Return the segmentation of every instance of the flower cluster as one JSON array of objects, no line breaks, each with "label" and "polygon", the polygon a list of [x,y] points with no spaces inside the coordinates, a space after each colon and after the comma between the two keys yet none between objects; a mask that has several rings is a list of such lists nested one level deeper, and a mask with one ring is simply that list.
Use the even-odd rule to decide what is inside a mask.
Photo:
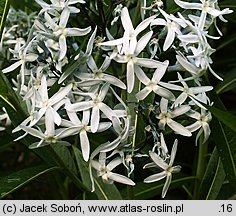
[{"label": "flower cluster", "polygon": [[[204,105],[211,105],[207,92],[211,91],[214,87],[203,85],[202,76],[209,71],[219,80],[223,79],[210,68],[212,63],[211,55],[215,50],[210,46],[208,39],[216,39],[220,38],[209,35],[209,29],[212,24],[216,26],[220,37],[222,33],[216,25],[217,18],[226,21],[222,16],[233,12],[228,9],[220,10],[216,0],[202,0],[198,3],[175,0],[176,4],[181,8],[192,13],[181,13],[169,14],[163,10],[163,1],[153,1],[150,6],[144,0],[142,10],[142,21],[135,27],[130,17],[128,8],[121,5],[117,6],[114,12],[114,19],[111,24],[111,28],[116,25],[123,30],[114,36],[111,29],[106,29],[106,39],[95,40],[99,36],[97,26],[93,30],[90,26],[85,28],[71,27],[70,19],[72,15],[80,16],[80,11],[75,5],[86,3],[82,0],[51,0],[51,5],[41,0],[35,0],[42,8],[35,20],[27,40],[20,38],[14,39],[14,48],[10,50],[16,61],[4,69],[3,74],[18,70],[18,76],[14,81],[15,87],[26,103],[29,115],[13,132],[24,131],[24,135],[16,139],[29,135],[39,138],[38,142],[31,144],[29,148],[35,148],[50,145],[62,144],[67,146],[71,145],[67,138],[79,135],[81,150],[84,160],[89,163],[91,179],[93,183],[93,171],[107,183],[118,182],[129,185],[135,185],[134,181],[129,178],[135,167],[133,161],[134,157],[148,156],[145,152],[140,151],[135,145],[136,126],[133,122],[135,117],[126,98],[129,94],[134,96],[138,102],[148,106],[150,118],[146,127],[153,134],[153,145],[149,152],[150,157],[153,162],[146,164],[144,168],[154,167],[163,170],[144,179],[145,183],[158,181],[166,177],[166,182],[163,189],[162,196],[164,198],[171,182],[172,174],[181,171],[181,166],[173,166],[177,148],[177,138],[174,143],[170,155],[164,138],[167,128],[175,134],[188,137],[198,130],[196,138],[196,145],[199,141],[199,137],[203,134],[203,144],[208,140],[211,131],[209,125],[211,114]],[[107,131],[113,135],[107,138],[107,142],[94,146],[90,139],[90,134],[96,134]],[[127,170],[128,177],[112,171],[121,165]],[[9,42],[8,35],[14,30],[14,26],[5,32],[4,40]],[[87,40],[84,36],[90,34],[86,48],[78,41]],[[54,87],[59,87],[56,92]]]}]

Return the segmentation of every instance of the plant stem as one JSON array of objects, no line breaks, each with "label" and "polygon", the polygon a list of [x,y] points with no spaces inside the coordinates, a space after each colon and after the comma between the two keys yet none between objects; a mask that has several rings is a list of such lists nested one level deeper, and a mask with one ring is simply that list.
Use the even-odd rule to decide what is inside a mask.
[{"label": "plant stem", "polygon": [[195,182],[194,188],[193,199],[198,199],[199,193],[199,189],[202,179],[204,175],[206,164],[206,157],[205,157],[207,153],[208,148],[207,147],[207,143],[204,143],[203,145],[203,137],[202,135],[199,139],[199,149],[197,158],[196,175],[197,178]]}]

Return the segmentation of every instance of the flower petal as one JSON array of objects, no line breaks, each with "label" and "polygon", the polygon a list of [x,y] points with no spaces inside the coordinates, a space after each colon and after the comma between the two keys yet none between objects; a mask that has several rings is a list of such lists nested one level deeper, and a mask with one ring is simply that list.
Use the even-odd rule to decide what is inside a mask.
[{"label": "flower petal", "polygon": [[112,123],[110,122],[101,122],[98,127],[97,133],[98,132],[102,132],[108,129],[112,126]]},{"label": "flower petal", "polygon": [[50,100],[50,104],[53,105],[60,101],[64,98],[65,98],[68,93],[69,93],[72,88],[72,84],[67,85],[66,87],[64,87],[61,89],[56,93],[48,100]]},{"label": "flower petal", "polygon": [[175,97],[173,93],[167,89],[166,89],[162,87],[158,86],[152,90],[158,95],[171,101],[174,101],[175,99]]},{"label": "flower petal", "polygon": [[44,138],[44,134],[40,131],[36,130],[37,129],[32,128],[22,125],[20,125],[20,128],[31,135],[36,137],[42,139]]},{"label": "flower petal", "polygon": [[109,163],[107,166],[111,172],[111,170],[112,170],[122,163],[123,161],[121,157],[118,157],[114,159],[110,162]]},{"label": "flower petal", "polygon": [[146,87],[144,88],[135,95],[138,100],[143,100],[153,91],[151,90]]},{"label": "flower petal", "polygon": [[168,100],[164,98],[161,98],[160,105],[161,114],[162,113],[167,113],[168,107]]},{"label": "flower petal", "polygon": [[49,15],[46,11],[44,14],[44,17],[46,21],[52,29],[53,30],[57,29],[58,27],[58,26],[54,21]]},{"label": "flower petal", "polygon": [[188,9],[193,9],[202,10],[202,4],[198,3],[186,2],[178,0],[174,0],[176,4],[180,6],[181,8]]},{"label": "flower petal", "polygon": [[175,38],[175,31],[174,30],[169,28],[167,34],[163,47],[163,51],[167,51],[165,50],[169,49],[173,42]]},{"label": "flower petal", "polygon": [[186,130],[187,129],[191,132],[193,132],[199,129],[199,127],[200,129],[202,125],[200,125],[202,124],[198,121],[194,122],[193,124],[186,126]]},{"label": "flower petal", "polygon": [[185,136],[192,136],[191,132],[183,126],[177,122],[173,121],[172,119],[168,119],[167,121],[167,125],[174,131],[178,134]]},{"label": "flower petal", "polygon": [[45,134],[48,136],[52,136],[52,138],[55,134],[55,130],[54,117],[53,109],[52,108],[48,108],[46,111],[45,116],[45,127],[46,129]]},{"label": "flower petal", "polygon": [[154,20],[156,16],[152,16],[142,21],[135,29],[135,35],[137,35],[145,29],[147,28],[150,23]]},{"label": "flower petal", "polygon": [[132,180],[127,177],[116,173],[110,172],[110,174],[109,179],[110,179],[117,182],[128,185],[134,186],[135,184]]},{"label": "flower petal", "polygon": [[68,28],[66,29],[67,35],[68,36],[82,36],[86,35],[91,31],[91,27],[88,27],[83,29],[79,28]]},{"label": "flower petal", "polygon": [[79,102],[69,105],[65,106],[65,109],[69,111],[81,111],[86,110],[92,108],[94,104],[93,101],[81,101],[83,102]]},{"label": "flower petal", "polygon": [[190,88],[192,93],[195,94],[203,93],[204,92],[210,91],[214,88],[211,86],[200,86],[196,87],[192,87]]},{"label": "flower petal", "polygon": [[185,102],[188,97],[188,94],[186,92],[182,92],[176,99],[173,105],[176,106],[180,105]]},{"label": "flower petal", "polygon": [[170,173],[168,173],[166,177],[166,181],[163,188],[162,193],[162,198],[164,198],[167,192],[171,182],[172,178],[172,174]]},{"label": "flower petal", "polygon": [[168,168],[168,164],[158,155],[154,152],[150,151],[149,154],[152,160],[155,162],[157,166],[164,170],[167,170]]},{"label": "flower petal", "polygon": [[134,31],[133,25],[131,20],[129,14],[127,7],[124,7],[121,12],[121,18],[122,24],[124,28],[124,30],[130,32],[130,31]]},{"label": "flower petal", "polygon": [[26,54],[25,57],[25,61],[27,62],[31,62],[35,61],[38,57],[38,55],[33,53],[29,53],[31,54]]},{"label": "flower petal", "polygon": [[142,58],[136,58],[136,64],[143,67],[151,68],[155,68],[159,67],[163,65],[163,63],[152,59]]},{"label": "flower petal", "polygon": [[177,150],[178,142],[178,141],[176,138],[172,147],[170,159],[169,166],[172,167],[173,165]]},{"label": "flower petal", "polygon": [[21,59],[20,61],[18,61],[14,63],[8,67],[2,70],[3,73],[7,73],[13,71],[17,68],[22,64],[22,63]]},{"label": "flower petal", "polygon": [[171,113],[171,117],[174,118],[178,116],[182,115],[186,113],[190,110],[191,107],[188,105],[184,105],[176,107],[173,111],[169,112]]},{"label": "flower petal", "polygon": [[113,76],[106,74],[105,73],[103,77],[104,79],[104,80],[111,84],[116,86],[122,89],[126,89],[126,85],[119,79]]},{"label": "flower petal", "polygon": [[91,117],[91,132],[93,133],[97,132],[99,124],[100,118],[100,114],[99,114],[100,112],[98,107],[96,105],[94,108],[93,106]]},{"label": "flower petal", "polygon": [[107,105],[105,103],[101,103],[99,106],[100,109],[103,113],[108,119],[112,120],[112,118],[115,114],[111,108]]},{"label": "flower petal", "polygon": [[132,60],[128,62],[127,65],[127,92],[130,93],[132,92],[134,85],[135,80],[134,71],[134,64]]},{"label": "flower petal", "polygon": [[152,36],[153,32],[154,31],[149,31],[149,32],[145,34],[145,35],[141,37],[137,43],[137,45],[135,50],[135,54],[137,57],[146,46],[150,40]]},{"label": "flower petal", "polygon": [[80,138],[80,142],[82,154],[85,161],[88,161],[89,160],[90,150],[90,145],[89,140],[87,134],[88,133],[84,130],[80,130],[82,131],[79,133]]},{"label": "flower petal", "polygon": [[192,74],[196,74],[198,73],[200,69],[198,68],[194,65],[187,61],[186,59],[179,55],[176,55],[176,58],[177,60],[183,68],[184,68]]},{"label": "flower petal", "polygon": [[67,24],[70,14],[70,11],[68,7],[64,7],[64,8],[60,16],[59,26],[62,28],[65,28]]},{"label": "flower petal", "polygon": [[65,56],[66,56],[67,48],[66,38],[65,35],[61,35],[59,38],[59,44],[60,50],[59,59],[57,60],[62,61]]},{"label": "flower petal", "polygon": [[169,64],[169,61],[167,60],[163,62],[162,66],[158,67],[157,68],[154,73],[153,76],[152,81],[156,83],[160,83],[159,82],[164,75],[166,71]]},{"label": "flower petal", "polygon": [[164,170],[163,172],[159,172],[161,173],[154,174],[144,179],[144,183],[150,183],[154,182],[159,181],[166,177],[166,173]]}]

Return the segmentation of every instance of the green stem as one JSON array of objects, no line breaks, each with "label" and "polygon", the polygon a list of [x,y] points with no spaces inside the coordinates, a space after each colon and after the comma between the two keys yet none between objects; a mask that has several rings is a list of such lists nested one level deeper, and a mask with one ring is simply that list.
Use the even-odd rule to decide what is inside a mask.
[{"label": "green stem", "polygon": [[193,199],[198,199],[199,193],[199,189],[202,179],[203,178],[206,166],[206,157],[208,148],[207,143],[204,143],[203,145],[203,137],[202,135],[199,139],[199,149],[197,158],[196,175],[197,178],[195,182],[194,188]]},{"label": "green stem", "polygon": [[76,175],[69,170],[66,166],[62,160],[59,156],[54,150],[51,146],[47,146],[48,149],[51,155],[56,162],[59,166],[64,172],[72,181],[80,190],[85,191],[89,191],[89,190]]}]

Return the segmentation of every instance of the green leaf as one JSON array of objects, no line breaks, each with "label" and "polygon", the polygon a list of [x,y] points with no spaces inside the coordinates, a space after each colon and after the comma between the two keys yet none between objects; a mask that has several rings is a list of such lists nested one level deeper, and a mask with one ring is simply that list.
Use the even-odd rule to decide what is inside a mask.
[{"label": "green leaf", "polygon": [[225,174],[223,166],[216,147],[215,148],[212,154],[208,164],[207,168],[200,186],[199,193],[199,198],[202,199],[211,200],[215,200],[217,197],[224,182],[226,174],[225,176]]},{"label": "green leaf", "polygon": [[71,75],[77,70],[79,69],[77,68],[81,65],[85,64],[87,60],[87,56],[86,55],[81,57],[77,60],[72,62],[71,65],[70,65],[66,68],[64,73],[61,76],[58,82],[60,84],[67,78]]},{"label": "green leaf", "polygon": [[0,41],[1,39],[5,23],[6,18],[9,10],[10,2],[9,0],[0,0]]},{"label": "green leaf", "polygon": [[[225,77],[224,76],[224,80],[217,85],[215,89],[216,93],[218,94],[226,92],[236,88],[236,68],[233,69],[227,73]],[[236,41],[236,36],[235,39]]]},{"label": "green leaf", "polygon": [[[103,181],[98,177],[94,177],[95,188],[95,192],[94,192],[99,200],[118,200],[122,199],[121,195],[117,188],[116,188],[115,184],[111,184],[111,185],[103,183]],[[86,186],[91,189],[92,186],[90,178],[88,163],[85,162],[82,156],[82,154],[80,150],[77,147],[73,146],[73,151],[74,151],[77,163],[81,177],[84,184]]]},{"label": "green leaf", "polygon": [[43,165],[35,167],[29,168],[28,168],[18,171],[7,176],[3,177],[0,178],[0,198],[2,198],[13,192],[17,190],[23,186],[27,184],[41,175],[50,171],[56,170],[60,168],[56,167],[51,167]]},{"label": "green leaf", "polygon": [[233,131],[228,128],[215,118],[214,117],[211,124],[215,126],[213,127],[212,128],[212,136],[215,142],[225,171],[227,179],[228,179],[232,186],[236,188],[236,137]]},{"label": "green leaf", "polygon": [[92,184],[90,180],[89,170],[88,165],[84,160],[82,156],[82,155],[81,151],[77,148],[78,147],[72,146],[74,153],[76,159],[77,165],[79,169],[80,174],[82,181],[86,187],[87,186],[91,191],[92,185]]},{"label": "green leaf", "polygon": [[76,175],[78,174],[77,171],[74,161],[70,152],[68,148],[68,147],[61,145],[57,144],[59,145],[51,145],[52,148],[55,152],[60,158],[64,164],[72,173]]},{"label": "green leaf", "polygon": [[120,200],[122,199],[121,195],[119,191],[115,185],[116,184],[105,184],[102,180],[102,179],[98,177],[94,177],[95,188],[95,192],[99,200]]},{"label": "green leaf", "polygon": [[[134,191],[135,199],[140,200],[149,199],[154,197],[161,193],[164,183],[161,183],[161,184],[157,182],[155,183],[145,184],[147,183],[140,182],[134,187]],[[190,182],[192,182],[196,180],[196,178],[195,176],[191,176],[189,177],[185,177],[174,180],[171,182],[170,189],[177,188],[182,186]]]},{"label": "green leaf", "polygon": [[236,116],[232,114],[228,111],[224,111],[215,107],[210,106],[206,106],[207,108],[214,116],[228,127],[234,131],[235,133],[236,131]]}]

